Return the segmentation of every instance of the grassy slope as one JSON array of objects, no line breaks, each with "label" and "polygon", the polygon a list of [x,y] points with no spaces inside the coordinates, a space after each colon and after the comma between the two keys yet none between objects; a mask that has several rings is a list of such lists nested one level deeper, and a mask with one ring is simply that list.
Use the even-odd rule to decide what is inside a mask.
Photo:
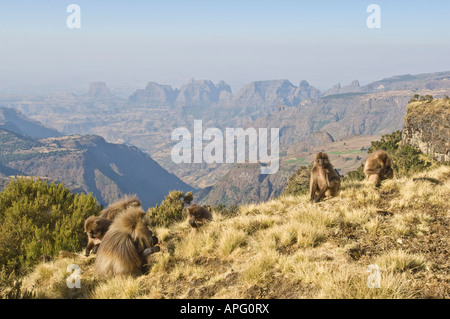
[{"label": "grassy slope", "polygon": [[[148,275],[137,278],[117,278],[107,281],[94,276],[92,270],[94,258],[75,255],[71,258],[61,258],[38,266],[24,281],[24,287],[36,292],[39,298],[66,298],[70,297],[91,298],[406,298],[449,297],[449,221],[450,167],[444,166],[409,178],[385,181],[378,190],[365,182],[344,182],[339,196],[317,204],[309,204],[308,196],[282,197],[262,204],[243,206],[238,216],[226,217],[215,214],[212,222],[196,233],[191,231],[186,222],[155,230],[161,241],[162,252],[150,257],[151,270]],[[71,290],[66,288],[67,264],[79,264],[82,270],[81,291]],[[368,289],[366,282],[369,275],[366,268],[371,264],[377,264],[381,269],[381,289]]]}]

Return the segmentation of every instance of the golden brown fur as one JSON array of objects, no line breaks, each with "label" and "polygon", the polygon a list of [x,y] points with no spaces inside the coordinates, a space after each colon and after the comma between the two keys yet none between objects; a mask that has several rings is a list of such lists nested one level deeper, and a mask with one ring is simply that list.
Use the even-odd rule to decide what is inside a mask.
[{"label": "golden brown fur", "polygon": [[385,150],[379,150],[370,154],[366,161],[364,169],[364,173],[367,179],[376,186],[379,186],[382,180],[390,178],[393,178],[393,174],[392,163],[391,159]]},{"label": "golden brown fur", "polygon": [[321,152],[315,155],[314,165],[311,171],[310,186],[310,200],[315,202],[319,202],[324,196],[329,197],[336,196],[340,188],[340,178],[333,167],[330,162],[327,153]]},{"label": "golden brown fur", "polygon": [[186,209],[188,216],[189,223],[193,228],[197,228],[202,225],[206,222],[212,220],[212,215],[210,211],[204,207],[200,206],[196,204],[191,204],[191,205],[186,208]]},{"label": "golden brown fur", "polygon": [[130,197],[126,196],[121,200],[115,202],[110,205],[106,208],[100,213],[100,217],[105,218],[110,220],[114,220],[118,215],[127,209],[131,207],[133,207],[137,208],[141,207],[141,203],[138,198],[134,195]]},{"label": "golden brown fur", "polygon": [[145,213],[141,208],[131,207],[117,217],[106,234],[99,248],[94,268],[96,273],[103,276],[110,277],[118,275],[141,275],[145,270],[145,266],[147,262],[147,256],[160,250],[159,246],[154,246],[158,241],[157,237],[152,236],[152,232],[148,229],[149,222]]},{"label": "golden brown fur", "polygon": [[84,230],[88,236],[88,243],[85,252],[85,256],[89,256],[91,249],[93,254],[97,254],[96,253],[102,240],[109,228],[112,222],[111,220],[101,217],[91,216],[87,218],[84,224]]}]

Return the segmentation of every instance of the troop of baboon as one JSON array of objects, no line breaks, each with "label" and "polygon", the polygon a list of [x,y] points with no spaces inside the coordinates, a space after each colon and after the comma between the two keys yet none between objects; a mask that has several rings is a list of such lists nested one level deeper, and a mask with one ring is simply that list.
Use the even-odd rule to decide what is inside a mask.
[{"label": "troop of baboon", "polygon": [[[150,223],[146,213],[141,207],[141,203],[136,196],[127,197],[110,205],[102,211],[99,216],[91,216],[86,219],[84,226],[85,231],[88,236],[88,243],[84,254],[88,257],[91,252],[97,255],[95,260],[94,269],[97,274],[106,277],[110,277],[118,275],[133,275],[137,276],[146,272],[147,268],[147,257],[152,254],[160,251],[160,247],[156,246],[158,239],[149,228]],[[204,207],[192,203],[186,210],[190,225],[195,228],[199,227],[212,219],[212,215],[210,211]]]},{"label": "troop of baboon", "polygon": [[[340,188],[340,176],[331,164],[328,156],[325,152],[321,152],[315,155],[313,167],[311,171],[310,184],[310,198],[311,202],[319,202],[324,197],[332,197],[336,196]],[[369,182],[376,186],[380,185],[381,181],[393,177],[392,161],[386,151],[382,150],[378,150],[370,154],[367,159],[364,166],[364,173]]]},{"label": "troop of baboon", "polygon": [[[159,252],[158,239],[149,228],[150,223],[146,213],[141,207],[141,203],[135,196],[125,198],[110,205],[101,212],[99,216],[92,216],[86,219],[84,226],[85,231],[88,236],[88,243],[84,254],[88,257],[90,253],[97,254],[94,266],[95,273],[109,278],[116,275],[141,275],[147,271],[147,257],[155,252]],[[310,180],[310,201],[317,203],[325,197],[333,197],[338,194],[341,184],[341,175],[334,169],[326,152],[320,152],[315,155]],[[385,179],[393,177],[392,161],[386,151],[376,151],[367,158],[364,168],[364,174],[369,181],[377,186]],[[207,208],[196,204],[190,204],[186,209],[188,224],[195,230],[212,220],[212,214]]]}]

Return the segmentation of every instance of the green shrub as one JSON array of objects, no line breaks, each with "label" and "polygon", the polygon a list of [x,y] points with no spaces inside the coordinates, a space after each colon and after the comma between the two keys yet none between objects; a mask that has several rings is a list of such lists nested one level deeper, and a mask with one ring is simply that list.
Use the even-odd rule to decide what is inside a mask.
[{"label": "green shrub", "polygon": [[193,199],[193,193],[189,192],[185,194],[181,191],[171,191],[165,198],[162,202],[160,206],[156,205],[155,207],[149,208],[148,213],[150,220],[151,226],[162,226],[166,227],[172,223],[183,219],[187,217],[184,209],[185,205],[189,205]]},{"label": "green shrub", "polygon": [[52,183],[50,184],[45,181],[27,178],[19,178],[10,182],[0,194],[0,266],[3,266],[7,274],[15,270],[18,275],[38,263],[42,255],[54,256],[61,250],[76,252],[81,250],[86,244],[86,237],[83,231],[84,220],[89,216],[98,214],[100,209],[95,198],[91,195],[79,194],[75,195],[61,184]]},{"label": "green shrub", "polygon": [[364,172],[364,165],[361,165],[357,170],[349,172],[344,178],[344,180],[348,179],[349,180],[360,180],[358,181],[364,180],[365,177]]},{"label": "green shrub", "polygon": [[308,194],[309,192],[310,173],[313,165],[311,163],[308,167],[304,166],[300,167],[296,172],[289,177],[288,182],[285,189],[281,195],[299,195]]},{"label": "green shrub", "polygon": [[425,98],[428,103],[433,101],[433,96],[431,95],[425,95]]},{"label": "green shrub", "polygon": [[420,96],[418,95],[420,94],[414,94],[414,96],[410,99],[409,103],[416,101],[418,101]]}]

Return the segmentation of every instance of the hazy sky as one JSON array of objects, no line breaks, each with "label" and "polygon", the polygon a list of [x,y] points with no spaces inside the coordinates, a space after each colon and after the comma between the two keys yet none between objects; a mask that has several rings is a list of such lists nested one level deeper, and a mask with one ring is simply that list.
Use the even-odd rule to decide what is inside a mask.
[{"label": "hazy sky", "polygon": [[[398,74],[413,74],[450,70],[450,1],[382,1],[342,0],[338,1],[238,0],[190,0],[128,1],[0,0],[0,92],[84,92],[90,81],[105,81],[110,88],[128,93],[152,80],[177,87],[193,78],[197,79],[224,80],[235,90],[253,80],[288,79],[298,86],[299,80],[305,80],[323,91],[338,82],[345,86],[357,78],[362,84]],[[381,29],[369,29],[365,23],[369,15],[365,10],[371,2],[381,6]],[[66,7],[73,2],[81,7],[81,29],[68,29]]]}]

